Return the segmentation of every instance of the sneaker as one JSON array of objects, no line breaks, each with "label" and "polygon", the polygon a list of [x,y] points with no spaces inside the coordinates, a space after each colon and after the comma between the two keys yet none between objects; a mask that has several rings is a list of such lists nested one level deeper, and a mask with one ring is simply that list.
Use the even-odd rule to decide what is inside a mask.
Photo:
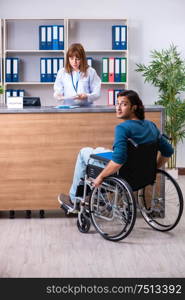
[{"label": "sneaker", "polygon": [[71,201],[70,197],[67,197],[67,196],[63,194],[59,194],[58,197],[58,201],[61,205],[61,209],[62,207],[67,214],[71,213],[76,214],[79,212],[80,208],[80,207],[79,203],[76,203],[76,204]]},{"label": "sneaker", "polygon": [[73,207],[73,204],[75,203],[72,202],[70,197],[63,194],[59,194],[58,197],[58,202],[62,205],[64,203],[69,206],[72,207]]}]

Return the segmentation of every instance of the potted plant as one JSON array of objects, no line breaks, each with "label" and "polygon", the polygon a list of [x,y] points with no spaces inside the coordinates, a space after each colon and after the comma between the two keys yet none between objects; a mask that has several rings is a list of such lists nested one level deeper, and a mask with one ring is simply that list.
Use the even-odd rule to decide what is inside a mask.
[{"label": "potted plant", "polygon": [[3,94],[4,90],[3,86],[1,84],[0,86],[0,94]]},{"label": "potted plant", "polygon": [[1,96],[4,92],[4,89],[2,85],[0,85],[0,99],[0,103],[2,103],[2,96]]},{"label": "potted plant", "polygon": [[151,56],[152,60],[147,66],[143,64],[137,64],[136,72],[141,72],[146,82],[150,82],[159,89],[159,100],[154,103],[161,105],[165,107],[165,131],[166,135],[170,138],[172,145],[174,149],[174,153],[168,162],[168,168],[172,169],[175,168],[176,170],[177,147],[178,143],[184,139],[185,135],[185,101],[182,97],[182,92],[185,91],[185,60],[183,60],[177,50],[177,46],[171,45],[168,49],[164,49],[160,51],[154,50],[151,51]]}]

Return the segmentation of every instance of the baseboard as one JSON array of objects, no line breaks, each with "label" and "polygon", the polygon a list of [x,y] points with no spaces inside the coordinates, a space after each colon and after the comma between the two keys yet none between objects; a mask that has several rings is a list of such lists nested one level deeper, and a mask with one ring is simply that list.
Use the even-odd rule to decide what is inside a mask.
[{"label": "baseboard", "polygon": [[178,168],[178,175],[185,175],[185,168]]}]

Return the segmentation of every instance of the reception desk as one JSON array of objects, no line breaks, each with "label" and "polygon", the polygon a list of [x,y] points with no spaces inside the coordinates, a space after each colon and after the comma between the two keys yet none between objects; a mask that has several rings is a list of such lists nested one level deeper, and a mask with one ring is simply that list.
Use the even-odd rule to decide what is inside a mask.
[{"label": "reception desk", "polygon": [[[48,107],[21,109],[14,109],[0,108],[0,210],[49,210],[58,208],[57,195],[62,193],[67,195],[71,184],[76,158],[80,149],[87,146],[94,147],[100,146],[112,148],[115,126],[121,121],[116,118],[115,111],[115,107],[98,106],[89,108],[59,109]],[[146,119],[152,120],[162,131],[164,120],[164,109],[160,106],[146,106]]]}]

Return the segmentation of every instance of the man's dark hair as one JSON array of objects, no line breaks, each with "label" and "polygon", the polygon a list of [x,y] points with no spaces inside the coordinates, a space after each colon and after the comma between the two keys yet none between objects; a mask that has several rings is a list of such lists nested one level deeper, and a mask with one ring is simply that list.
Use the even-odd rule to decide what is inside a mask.
[{"label": "man's dark hair", "polygon": [[137,106],[136,110],[134,112],[138,119],[143,120],[145,119],[145,115],[144,108],[142,101],[139,97],[137,93],[135,91],[131,90],[126,90],[121,92],[120,91],[117,95],[117,98],[121,96],[123,97],[124,96],[128,98],[132,106],[134,105]]}]

